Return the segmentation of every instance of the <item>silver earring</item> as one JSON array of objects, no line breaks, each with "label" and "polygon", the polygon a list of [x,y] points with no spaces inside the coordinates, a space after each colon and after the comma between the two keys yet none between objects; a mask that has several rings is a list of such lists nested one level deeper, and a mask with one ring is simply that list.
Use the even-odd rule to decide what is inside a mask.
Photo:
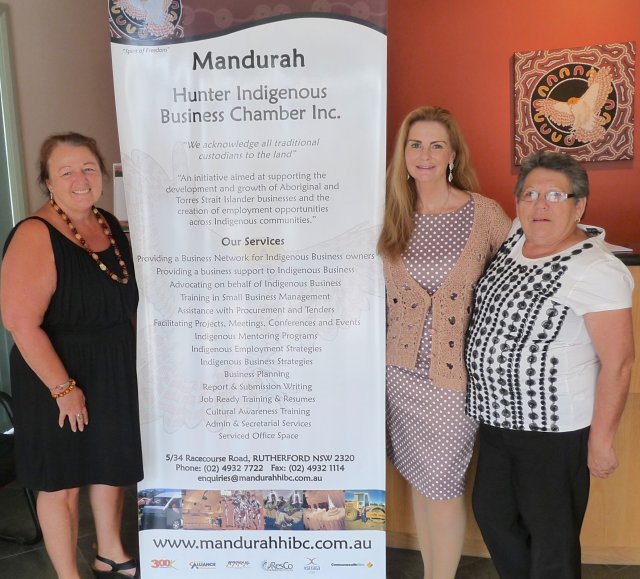
[{"label": "silver earring", "polygon": [[453,170],[454,166],[453,161],[450,161],[449,165],[448,166],[449,171],[448,174],[448,182],[451,183],[453,179]]},{"label": "silver earring", "polygon": [[53,193],[50,189],[49,191],[50,201],[53,201]]},{"label": "silver earring", "polygon": [[411,177],[409,173],[407,171],[407,180],[410,180]]}]

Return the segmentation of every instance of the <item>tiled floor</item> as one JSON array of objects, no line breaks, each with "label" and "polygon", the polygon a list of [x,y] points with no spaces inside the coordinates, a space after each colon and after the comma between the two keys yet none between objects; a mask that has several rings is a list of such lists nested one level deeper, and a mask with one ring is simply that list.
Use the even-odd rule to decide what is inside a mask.
[{"label": "tiled floor", "polygon": [[[17,545],[0,540],[0,579],[55,579],[55,574],[47,556],[42,543],[30,547]],[[28,521],[28,513],[20,489],[6,488],[0,491],[0,534],[6,529],[29,531],[25,521]],[[83,492],[81,496],[81,513],[78,555],[82,579],[90,579],[94,577],[90,568],[94,555],[95,534],[86,496]],[[415,551],[395,549],[387,549],[387,579],[423,579],[421,558],[419,553]],[[640,579],[640,566],[586,565],[583,568],[583,579]],[[455,579],[499,579],[490,560],[463,556]],[[127,490],[123,534],[125,545],[134,555],[137,551],[137,519],[135,509],[135,489],[131,488]]]},{"label": "tiled floor", "polygon": [[[22,546],[0,540],[0,579],[55,579],[56,575],[46,553],[42,542],[32,546]],[[28,510],[21,490],[11,487],[0,490],[0,534],[11,529],[11,532],[25,536],[31,533]],[[95,532],[86,492],[81,493],[78,558],[82,579],[96,579],[90,567],[95,555]],[[127,549],[133,554],[137,554],[137,534],[136,495],[135,487],[126,489],[125,506],[125,514],[123,524],[123,538]]]}]

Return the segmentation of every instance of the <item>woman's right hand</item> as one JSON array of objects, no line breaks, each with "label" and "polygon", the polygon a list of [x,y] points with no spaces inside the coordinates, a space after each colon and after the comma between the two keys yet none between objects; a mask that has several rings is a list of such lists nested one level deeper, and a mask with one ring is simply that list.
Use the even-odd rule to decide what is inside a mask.
[{"label": "woman's right hand", "polygon": [[82,432],[88,423],[88,414],[85,402],[85,398],[81,389],[76,386],[71,392],[64,396],[56,399],[59,409],[59,424],[60,428],[64,428],[65,419],[68,419],[72,432],[78,431]]}]

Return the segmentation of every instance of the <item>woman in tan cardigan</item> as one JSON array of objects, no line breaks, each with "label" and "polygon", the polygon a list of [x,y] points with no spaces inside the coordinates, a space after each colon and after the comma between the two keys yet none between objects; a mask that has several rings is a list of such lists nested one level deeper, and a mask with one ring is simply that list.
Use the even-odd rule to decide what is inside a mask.
[{"label": "woman in tan cardigan", "polygon": [[411,485],[415,517],[425,570],[424,579],[454,579],[462,549],[466,520],[463,498],[466,472],[470,460],[477,426],[464,412],[467,375],[463,360],[463,341],[469,318],[474,285],[507,235],[511,221],[497,203],[476,193],[478,184],[461,131],[449,112],[439,107],[422,107],[411,112],[402,123],[388,172],[385,218],[377,249],[383,258],[387,297],[387,452],[395,466]]}]

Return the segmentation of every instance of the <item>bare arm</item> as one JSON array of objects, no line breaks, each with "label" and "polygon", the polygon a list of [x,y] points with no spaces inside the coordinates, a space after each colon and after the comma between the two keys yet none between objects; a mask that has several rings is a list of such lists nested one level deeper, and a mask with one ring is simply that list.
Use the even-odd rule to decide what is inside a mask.
[{"label": "bare arm", "polygon": [[[56,270],[48,231],[43,223],[35,221],[27,221],[18,228],[3,259],[0,280],[0,302],[3,324],[11,334],[17,346],[28,365],[49,389],[53,388],[67,381],[69,375],[54,349],[47,335],[41,328],[42,321],[56,286]],[[87,420],[84,397],[81,389],[77,388],[66,396],[57,399],[60,412],[58,425],[63,426],[67,416],[73,431],[78,427],[82,431]],[[76,417],[79,413],[85,417],[79,425]]]},{"label": "bare arm", "polygon": [[613,445],[614,439],[627,398],[630,382],[631,371],[634,359],[634,346],[631,309],[626,309],[589,313],[584,316],[585,324],[601,363],[601,367],[596,386],[594,410],[589,439],[588,456],[588,465],[592,475],[602,478],[608,477],[619,466]]}]

